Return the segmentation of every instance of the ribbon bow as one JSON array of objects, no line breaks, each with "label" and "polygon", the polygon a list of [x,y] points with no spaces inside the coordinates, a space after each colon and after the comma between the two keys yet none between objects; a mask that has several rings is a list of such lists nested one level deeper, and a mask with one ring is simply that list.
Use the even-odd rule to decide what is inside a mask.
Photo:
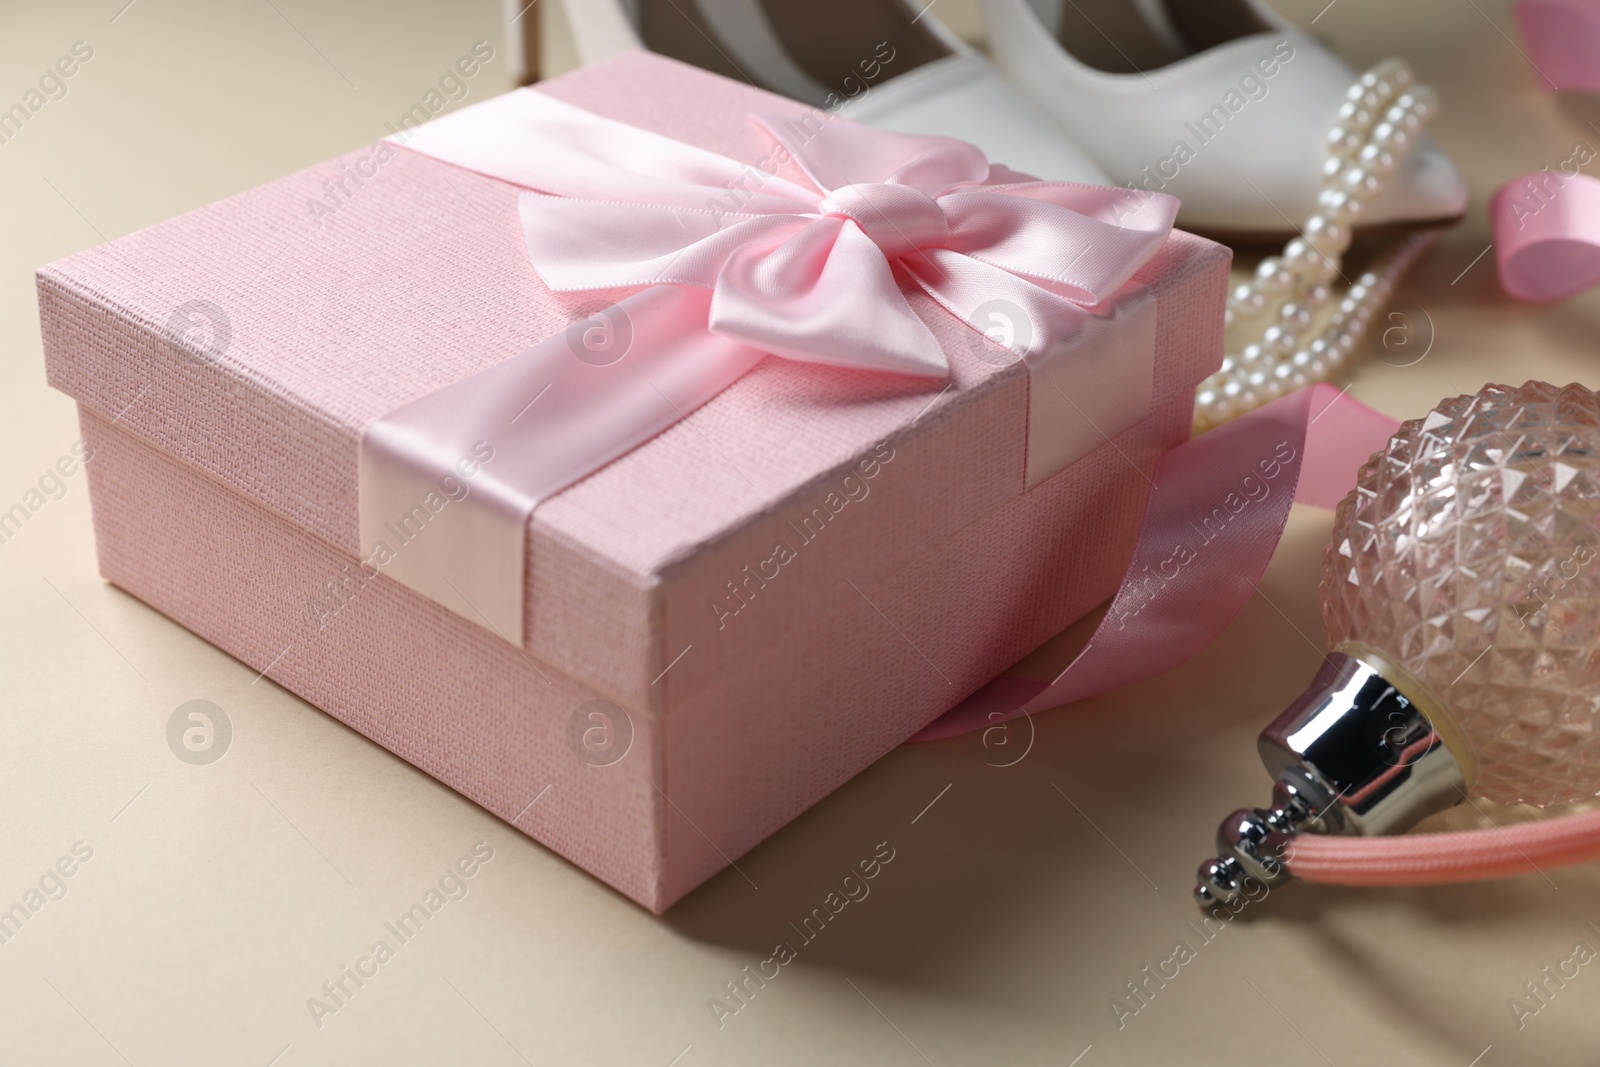
[{"label": "ribbon bow", "polygon": [[906,277],[967,323],[999,313],[1014,327],[1003,344],[1024,359],[1083,329],[1085,311],[1115,294],[1168,238],[1177,201],[1160,193],[1032,180],[989,164],[977,147],[948,138],[901,136],[837,120],[758,120],[776,143],[759,168],[653,132],[598,116],[534,90],[520,89],[395,136],[409,149],[520,187],[519,213],[529,260],[551,290],[562,291],[637,289],[610,309],[629,337],[614,356],[559,334],[392,411],[367,425],[361,449],[360,520],[363,548],[377,553],[396,515],[407,515],[468,454],[493,440],[494,469],[475,478],[471,495],[428,524],[430,533],[384,564],[385,573],[518,644],[523,624],[527,519],[538,504],[686,417],[772,354],[798,361],[925,376],[948,375],[945,351],[901,291]]},{"label": "ribbon bow", "polygon": [[[471,139],[472,128],[439,121],[414,130],[406,146],[541,192],[522,194],[520,212],[527,250],[535,270],[554,292],[671,284],[712,290],[708,326],[713,332],[792,360],[939,377],[949,372],[942,348],[901,292],[895,273],[903,272],[950,312],[968,323],[987,301],[1008,300],[1028,321],[1005,345],[1024,358],[1053,342],[1052,324],[1073,318],[1068,306],[1093,307],[1116,292],[1165,242],[1178,204],[1167,194],[1033,179],[990,164],[977,147],[951,138],[899,135],[844,121],[754,119],[777,143],[760,168],[574,107],[530,89],[479,105],[507,136]],[[791,158],[811,184],[778,176]]]}]

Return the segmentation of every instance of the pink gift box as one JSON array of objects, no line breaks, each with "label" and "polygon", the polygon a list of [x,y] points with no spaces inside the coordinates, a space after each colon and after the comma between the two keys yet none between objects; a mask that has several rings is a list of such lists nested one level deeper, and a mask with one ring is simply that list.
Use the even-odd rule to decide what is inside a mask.
[{"label": "pink gift box", "polygon": [[[371,421],[563,330],[595,300],[548,292],[520,247],[515,187],[403,150],[366,148],[42,268],[38,287],[49,381],[80,404],[101,572],[111,581],[488,809],[655,912],[661,911],[1113,592],[1133,545],[1156,456],[1189,435],[1195,384],[1219,364],[1229,253],[1219,245],[1176,231],[1051,370],[992,358],[968,328],[907,282],[906,297],[941,342],[953,370],[948,384],[769,359],[683,421],[538,506],[527,528],[524,648],[359,564],[357,476],[362,433]],[[804,116],[804,106],[653,55],[635,53],[541,84],[537,92],[754,164],[765,150],[746,115]],[[1154,300],[1153,357],[1117,310]],[[1043,420],[1061,420],[1054,455],[1028,454]]]}]

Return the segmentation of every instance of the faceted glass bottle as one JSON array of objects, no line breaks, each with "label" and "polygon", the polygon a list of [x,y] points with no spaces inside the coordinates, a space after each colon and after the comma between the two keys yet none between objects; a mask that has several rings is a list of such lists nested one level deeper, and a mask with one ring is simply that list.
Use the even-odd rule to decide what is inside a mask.
[{"label": "faceted glass bottle", "polygon": [[1424,419],[1409,421],[1359,473],[1356,489],[1339,505],[1320,592],[1330,644],[1347,651],[1366,646],[1410,676],[1389,679],[1451,721],[1437,724],[1445,739],[1469,745],[1478,772],[1473,791],[1498,802],[1542,806],[1600,795],[1600,397],[1582,386],[1530,382],[1519,388],[1491,384],[1477,394],[1446,400]]}]

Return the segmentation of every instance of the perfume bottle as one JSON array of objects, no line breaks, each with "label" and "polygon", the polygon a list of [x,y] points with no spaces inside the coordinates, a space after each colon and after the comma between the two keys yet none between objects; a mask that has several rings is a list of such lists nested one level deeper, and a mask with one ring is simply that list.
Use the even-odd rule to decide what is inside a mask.
[{"label": "perfume bottle", "polygon": [[1395,834],[1469,796],[1541,807],[1600,795],[1600,397],[1582,386],[1529,382],[1520,388],[1498,385],[1443,402],[1424,418],[1407,422],[1360,471],[1355,489],[1340,503],[1324,561],[1320,598],[1331,651],[1312,683],[1259,737],[1260,756],[1275,780],[1271,809],[1242,809],[1225,819],[1217,833],[1220,856],[1200,866],[1196,893],[1201,905],[1235,901],[1249,879],[1274,887],[1287,879],[1284,851],[1297,833]]}]

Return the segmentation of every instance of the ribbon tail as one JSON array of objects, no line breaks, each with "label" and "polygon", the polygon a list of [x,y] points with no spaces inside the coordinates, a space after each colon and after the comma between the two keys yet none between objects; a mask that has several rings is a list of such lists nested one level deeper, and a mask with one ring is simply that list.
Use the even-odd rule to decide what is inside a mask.
[{"label": "ribbon tail", "polygon": [[[1281,399],[1170,450],[1156,464],[1149,503],[1128,570],[1108,612],[1079,656],[1050,683],[1001,675],[910,739],[936,741],[1084,699],[1165,672],[1193,656],[1218,636],[1249,600],[1277,547],[1294,501],[1331,508],[1352,487],[1358,467],[1375,451],[1383,448],[1399,424],[1323,383]],[[1243,495],[1246,478],[1265,490]]]},{"label": "ribbon tail", "polygon": [[1594,60],[1600,52],[1600,12],[1591,4],[1575,0],[1520,0],[1514,5],[1513,12],[1530,55],[1529,60],[1540,81],[1550,89],[1558,92],[1579,91],[1600,92],[1600,67]]},{"label": "ribbon tail", "polygon": [[[1600,281],[1600,181],[1585,175],[1568,175],[1558,179],[1540,172],[1507,181],[1493,194],[1490,206],[1498,268],[1503,287],[1513,298],[1529,302],[1550,302],[1573,296]],[[1560,182],[1551,192],[1549,185],[1554,179]]]}]

